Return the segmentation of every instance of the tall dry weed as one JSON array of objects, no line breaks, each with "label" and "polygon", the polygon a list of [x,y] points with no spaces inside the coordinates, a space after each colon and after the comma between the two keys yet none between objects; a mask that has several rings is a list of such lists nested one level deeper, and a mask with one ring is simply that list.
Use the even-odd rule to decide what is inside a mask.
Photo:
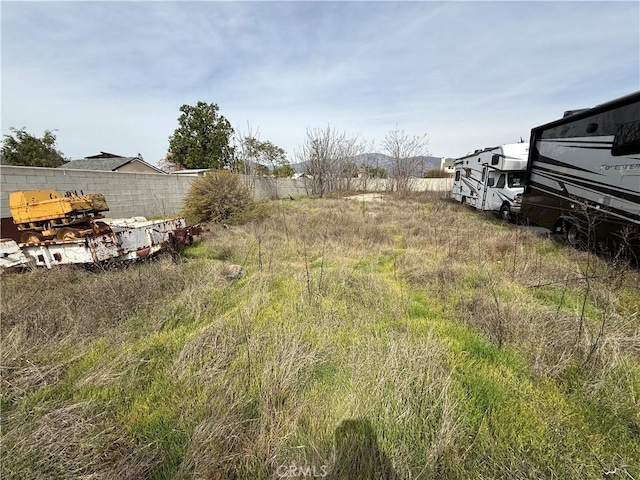
[{"label": "tall dry weed", "polygon": [[3,288],[0,330],[3,338],[20,332],[19,336],[31,345],[42,346],[53,341],[59,342],[65,337],[71,337],[74,343],[81,339],[99,336],[106,330],[174,292],[180,291],[185,286],[181,267],[165,257],[153,262],[132,265],[128,267],[103,271],[93,271],[71,267],[61,267],[50,270],[41,269],[19,275],[10,276],[3,283]]},{"label": "tall dry weed", "polygon": [[3,479],[77,479],[81,478],[102,479],[134,479],[145,478],[153,468],[163,460],[161,451],[154,445],[140,445],[132,438],[125,436],[112,416],[91,402],[50,404],[50,410],[40,416],[36,413],[34,418],[25,418],[25,412],[12,412],[4,425],[2,443]]}]

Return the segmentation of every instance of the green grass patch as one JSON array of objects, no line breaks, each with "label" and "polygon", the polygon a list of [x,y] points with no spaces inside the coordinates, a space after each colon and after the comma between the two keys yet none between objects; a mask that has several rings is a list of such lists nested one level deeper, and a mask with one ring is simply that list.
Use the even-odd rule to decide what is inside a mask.
[{"label": "green grass patch", "polygon": [[[334,478],[494,479],[504,478],[638,478],[640,470],[635,454],[640,450],[638,331],[637,272],[612,269],[589,257],[594,278],[587,293],[585,282],[561,283],[585,270],[585,252],[574,252],[517,231],[514,226],[484,219],[435,196],[423,204],[414,200],[362,205],[345,199],[302,199],[264,204],[265,214],[228,229],[219,228],[182,252],[182,261],[163,259],[122,270],[91,274],[73,270],[2,277],[2,478],[249,478],[274,478],[282,465],[325,467]],[[231,262],[246,266],[247,277],[238,281],[225,279],[222,268]],[[584,295],[586,322],[580,324]]]}]

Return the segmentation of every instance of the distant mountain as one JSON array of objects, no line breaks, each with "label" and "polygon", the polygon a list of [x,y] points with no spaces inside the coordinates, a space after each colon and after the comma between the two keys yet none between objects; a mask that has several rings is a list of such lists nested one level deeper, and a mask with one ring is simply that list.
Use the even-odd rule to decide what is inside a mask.
[{"label": "distant mountain", "polygon": [[[389,172],[393,162],[393,160],[390,156],[380,153],[365,153],[346,159],[362,166],[381,168]],[[416,161],[417,168],[413,175],[421,177],[426,171],[434,169],[439,169],[441,164],[441,157],[427,156],[413,157]],[[293,164],[291,165],[297,173],[304,173],[306,162]]]},{"label": "distant mountain", "polygon": [[392,158],[387,155],[380,153],[364,153],[351,158],[347,160],[362,166],[366,166],[378,168],[382,168],[388,170],[392,163]]}]

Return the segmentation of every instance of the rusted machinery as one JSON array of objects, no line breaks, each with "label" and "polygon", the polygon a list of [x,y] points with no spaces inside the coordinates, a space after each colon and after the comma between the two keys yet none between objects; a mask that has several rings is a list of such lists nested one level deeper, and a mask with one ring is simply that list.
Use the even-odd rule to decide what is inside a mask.
[{"label": "rusted machinery", "polygon": [[35,190],[10,193],[9,204],[13,220],[21,234],[20,244],[11,239],[0,239],[0,272],[6,269],[18,269],[33,266],[51,267],[68,264],[95,264],[131,261],[151,256],[162,251],[170,250],[179,245],[191,245],[194,236],[208,230],[198,226],[188,227],[184,218],[147,221],[144,217],[118,219],[105,218],[101,213],[109,210],[104,195],[68,192],[63,196],[54,190]]},{"label": "rusted machinery", "polygon": [[104,219],[109,225],[109,232],[85,236],[71,240],[62,241],[55,239],[31,243],[17,243],[11,239],[0,239],[0,273],[6,269],[21,269],[33,266],[51,268],[60,265],[80,265],[128,262],[149,257],[163,251],[171,251],[175,246],[192,244],[193,236],[207,230],[199,226],[188,227],[184,218],[148,221],[143,216],[123,219]]},{"label": "rusted machinery", "polygon": [[110,227],[105,223],[97,220],[103,218],[102,212],[110,210],[103,194],[78,194],[74,191],[70,191],[61,196],[56,190],[30,190],[9,193],[9,206],[13,220],[21,234],[21,243],[39,243],[46,240],[56,239],[62,241],[69,241],[88,236],[111,232]]}]

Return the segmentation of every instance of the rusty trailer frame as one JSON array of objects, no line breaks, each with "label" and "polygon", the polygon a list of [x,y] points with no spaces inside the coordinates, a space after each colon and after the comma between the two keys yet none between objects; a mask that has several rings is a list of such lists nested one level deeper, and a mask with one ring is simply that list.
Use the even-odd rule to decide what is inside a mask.
[{"label": "rusty trailer frame", "polygon": [[106,262],[116,262],[137,260],[180,245],[191,244],[195,235],[202,233],[202,227],[187,227],[185,218],[149,221],[142,217],[133,217],[124,219],[103,219],[111,228],[111,232],[67,241],[51,240],[33,244],[17,244],[14,240],[4,239],[0,240],[0,265],[4,268],[17,268],[31,266],[51,268],[58,265],[79,264],[98,264]]}]

